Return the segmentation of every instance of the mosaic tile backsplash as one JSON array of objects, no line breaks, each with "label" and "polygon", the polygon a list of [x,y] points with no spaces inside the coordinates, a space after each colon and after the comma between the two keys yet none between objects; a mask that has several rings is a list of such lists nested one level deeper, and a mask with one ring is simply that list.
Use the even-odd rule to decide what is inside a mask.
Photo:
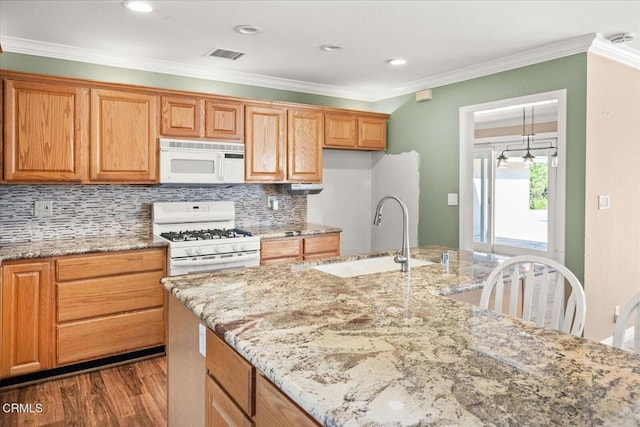
[{"label": "mosaic tile backsplash", "polygon": [[[237,224],[249,226],[262,225],[281,225],[307,221],[307,196],[290,196],[277,185],[243,184],[245,185],[195,186],[90,185],[0,185],[0,244],[62,238],[104,236],[115,236],[123,234],[151,234],[151,206],[153,202],[218,200],[222,201],[229,200],[235,201]],[[49,217],[34,217],[34,203],[38,200],[53,200],[53,215]],[[276,212],[267,208],[267,196],[277,196],[280,208]]]}]

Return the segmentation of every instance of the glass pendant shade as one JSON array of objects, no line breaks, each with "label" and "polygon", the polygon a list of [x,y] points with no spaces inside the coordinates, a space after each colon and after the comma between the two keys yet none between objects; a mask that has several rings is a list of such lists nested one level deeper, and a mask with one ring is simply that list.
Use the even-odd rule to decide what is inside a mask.
[{"label": "glass pendant shade", "polygon": [[528,168],[532,166],[534,162],[534,158],[535,158],[528,150],[527,153],[522,157],[524,161],[523,162],[523,166]]},{"label": "glass pendant shade", "polygon": [[507,166],[507,157],[506,157],[503,152],[497,159],[498,160],[497,165],[498,168],[506,168]]}]

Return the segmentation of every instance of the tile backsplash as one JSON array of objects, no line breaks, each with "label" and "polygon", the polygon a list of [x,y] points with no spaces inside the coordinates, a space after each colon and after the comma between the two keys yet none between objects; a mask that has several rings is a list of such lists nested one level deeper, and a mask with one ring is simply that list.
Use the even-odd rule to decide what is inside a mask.
[{"label": "tile backsplash", "polygon": [[[153,202],[181,201],[230,200],[235,201],[237,224],[249,226],[270,224],[275,225],[307,221],[307,196],[289,196],[277,185],[244,184],[240,185],[196,186],[95,185],[0,185],[0,244],[7,243],[62,238],[151,233],[151,206]],[[34,201],[53,201],[52,217],[34,217]],[[280,210],[274,211],[267,208],[267,196],[278,196]]]}]

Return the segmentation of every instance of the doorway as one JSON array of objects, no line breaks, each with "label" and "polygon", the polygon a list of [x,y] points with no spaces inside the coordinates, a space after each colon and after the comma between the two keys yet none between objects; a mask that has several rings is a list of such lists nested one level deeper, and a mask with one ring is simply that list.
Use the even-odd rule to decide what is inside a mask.
[{"label": "doorway", "polygon": [[565,116],[565,90],[539,94],[460,108],[460,248],[466,250],[507,255],[536,254],[564,262],[564,238]]}]

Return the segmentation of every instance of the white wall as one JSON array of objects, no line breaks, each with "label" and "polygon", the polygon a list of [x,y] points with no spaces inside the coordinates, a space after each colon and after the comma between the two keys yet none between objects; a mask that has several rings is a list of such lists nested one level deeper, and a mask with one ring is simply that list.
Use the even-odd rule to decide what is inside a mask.
[{"label": "white wall", "polygon": [[[640,181],[640,120],[640,70],[613,61],[594,54],[588,54],[587,91],[586,167],[585,188],[585,257],[584,284],[588,310],[584,331],[585,338],[598,341],[612,335],[615,306],[621,306],[634,294],[640,291],[640,220],[640,189],[638,185]],[[598,195],[610,195],[610,209],[598,210]]]},{"label": "white wall", "polygon": [[[419,153],[413,151],[394,155],[389,155],[382,153],[374,153],[373,158],[373,186],[371,212],[369,224],[372,224],[372,218],[379,200],[386,195],[393,195],[398,197],[407,205],[409,216],[409,242],[411,247],[417,246],[418,240],[419,200]],[[398,203],[392,200],[386,200],[383,209],[383,218],[380,226],[372,226],[371,252],[400,249],[402,241],[402,212]]]},{"label": "white wall", "polygon": [[343,231],[341,235],[341,255],[349,255],[370,252],[372,215],[371,207],[372,201],[372,152],[363,152],[343,150],[332,150],[324,149],[323,154],[323,182],[324,188],[321,193],[307,196],[307,222],[341,227]]},{"label": "white wall", "polygon": [[377,203],[384,195],[392,194],[404,201],[409,210],[409,233],[411,246],[416,246],[418,233],[419,179],[419,154],[414,152],[391,155],[379,152],[374,153],[342,150],[323,150],[323,191],[316,195],[307,195],[307,218],[308,222],[341,227],[341,255],[348,255],[399,249],[401,245],[402,231],[402,218],[400,206],[394,201],[390,200],[385,203],[383,210],[384,216],[380,227],[373,226],[373,217]]}]

